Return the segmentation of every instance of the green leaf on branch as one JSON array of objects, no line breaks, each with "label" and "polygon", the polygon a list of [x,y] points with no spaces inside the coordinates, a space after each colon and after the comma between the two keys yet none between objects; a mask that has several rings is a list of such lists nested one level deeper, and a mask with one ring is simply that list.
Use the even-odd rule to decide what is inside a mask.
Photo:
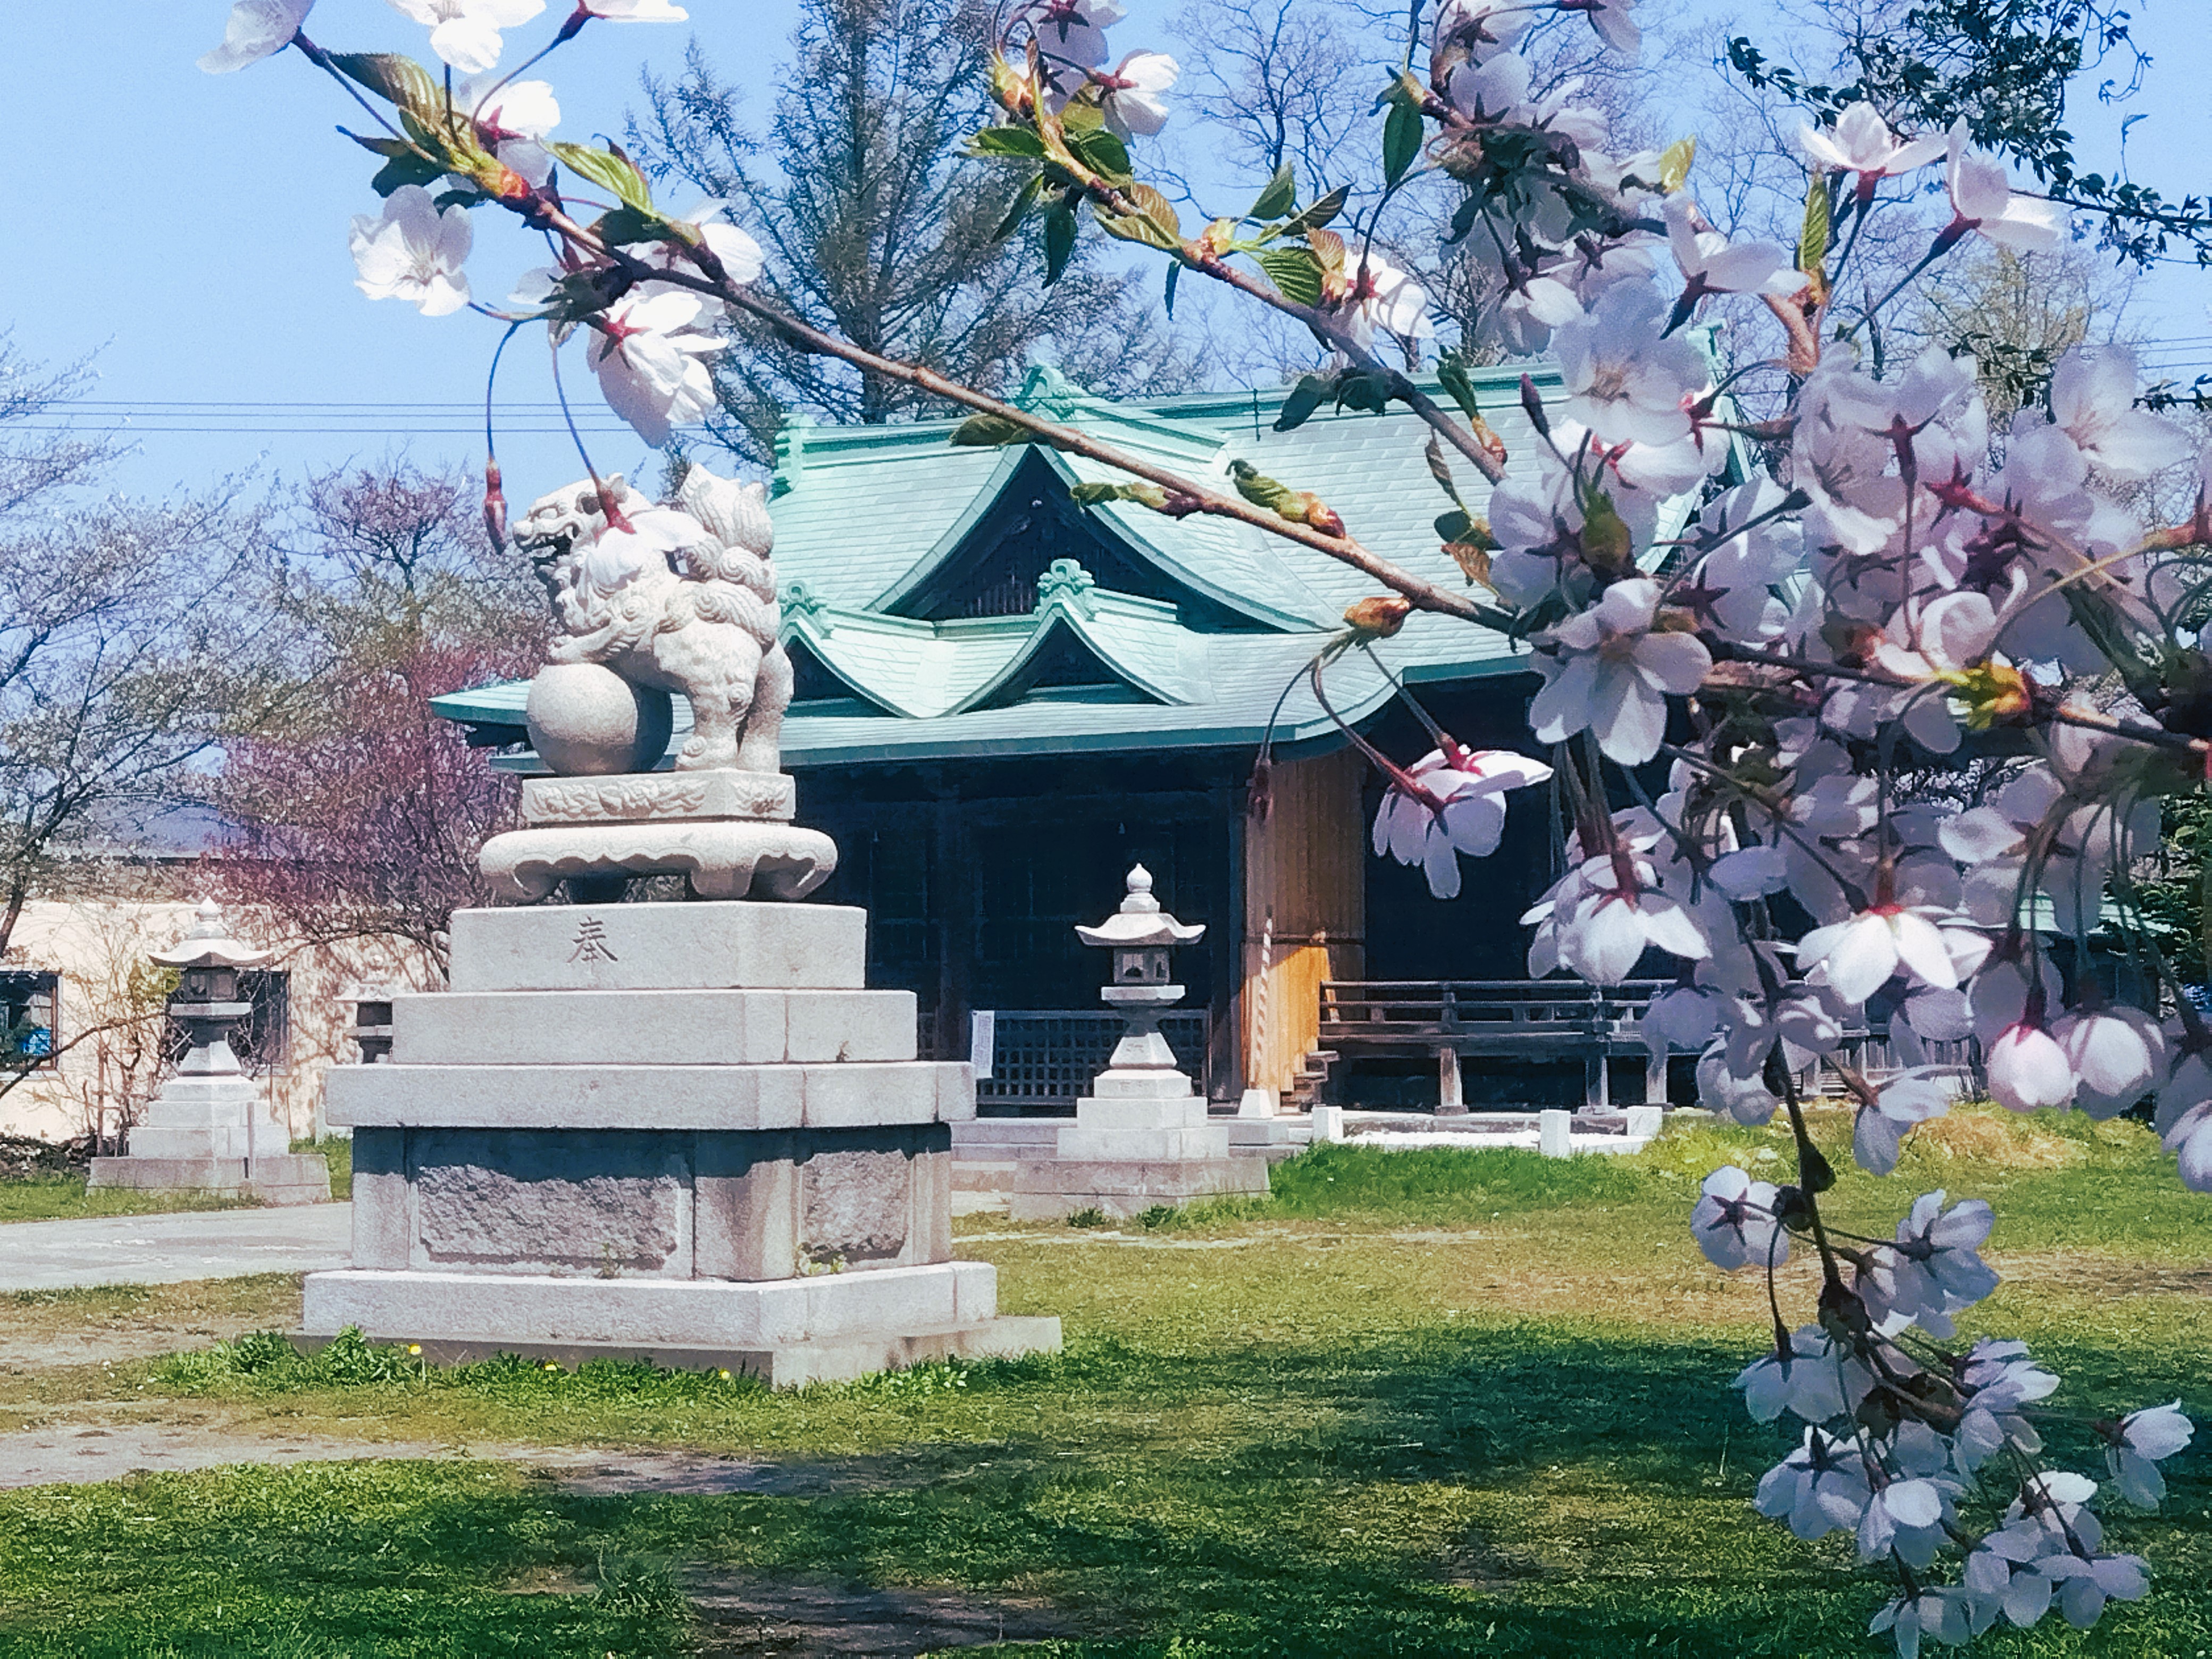
[{"label": "green leaf on branch", "polygon": [[[1425,458],[1431,475],[1461,513],[1461,516],[1466,516],[1465,503],[1456,489],[1455,482],[1443,453],[1438,437],[1431,433],[1425,449]],[[1446,540],[1459,539],[1457,536],[1446,532]],[[1438,520],[1439,532],[1443,534],[1443,520]]]},{"label": "green leaf on branch", "polygon": [[967,154],[976,158],[1013,158],[1040,161],[1047,154],[1043,138],[1032,129],[1024,126],[999,125],[984,129],[970,136],[966,143]]},{"label": "green leaf on branch", "polygon": [[343,75],[399,108],[415,112],[427,119],[437,118],[443,112],[443,96],[440,85],[428,70],[415,60],[400,53],[332,53],[328,61]]},{"label": "green leaf on branch", "polygon": [[1167,492],[1162,486],[1146,482],[1122,483],[1094,482],[1076,483],[1070,489],[1071,498],[1079,505],[1096,506],[1117,501],[1134,501],[1156,510],[1164,510],[1167,504]]},{"label": "green leaf on branch", "polygon": [[1395,186],[1419,153],[1425,132],[1419,92],[1407,77],[1401,76],[1385,95],[1389,103],[1383,131],[1383,162],[1386,184]]},{"label": "green leaf on branch", "polygon": [[1829,193],[1826,179],[1817,172],[1809,179],[1797,251],[1797,269],[1813,277],[1817,284],[1824,281],[1823,264],[1830,246],[1831,227]]},{"label": "green leaf on branch", "polygon": [[988,414],[977,414],[963,421],[951,435],[949,442],[956,447],[994,447],[1029,442],[1033,435],[1028,428],[1006,417]]},{"label": "green leaf on branch", "polygon": [[1340,186],[1334,189],[1295,215],[1279,228],[1278,234],[1284,236],[1297,235],[1324,227],[1339,216],[1348,200],[1348,186]]},{"label": "green leaf on branch", "polygon": [[1333,390],[1334,376],[1310,373],[1303,375],[1285,400],[1273,425],[1273,430],[1285,432],[1295,429],[1315,414],[1322,402],[1328,399]]},{"label": "green leaf on branch", "polygon": [[1085,165],[1112,183],[1124,183],[1131,178],[1131,161],[1121,138],[1102,127],[1095,131],[1067,136],[1068,148]]},{"label": "green leaf on branch", "polygon": [[645,212],[626,204],[603,216],[592,228],[602,240],[611,244],[624,245],[666,240],[669,235],[669,223],[657,214]]},{"label": "green leaf on branch", "polygon": [[1675,141],[1662,153],[1659,162],[1659,185],[1663,193],[1670,195],[1682,189],[1686,184],[1694,161],[1697,141],[1694,135]]},{"label": "green leaf on branch", "polygon": [[1033,208],[1042,195],[1044,183],[1042,173],[1030,175],[1016,194],[1005,215],[994,231],[991,240],[994,243],[1002,242],[1011,236]]},{"label": "green leaf on branch", "polygon": [[1274,286],[1286,299],[1298,305],[1313,306],[1319,303],[1322,294],[1322,272],[1321,261],[1307,248],[1274,248],[1261,250],[1252,255]]},{"label": "green leaf on branch", "polygon": [[1463,356],[1455,347],[1443,353],[1437,366],[1438,380],[1443,388],[1470,421],[1480,422],[1484,418],[1474,392],[1472,380]]},{"label": "green leaf on branch", "polygon": [[1293,489],[1256,471],[1248,463],[1239,459],[1231,462],[1231,473],[1237,489],[1246,500],[1291,522],[1305,525],[1330,535],[1340,536],[1345,533],[1342,520],[1314,493]]},{"label": "green leaf on branch", "polygon": [[653,211],[649,186],[639,169],[621,154],[570,143],[550,142],[547,146],[556,158],[576,174],[612,192],[622,203],[647,214]]},{"label": "green leaf on branch", "polygon": [[1044,246],[1046,260],[1045,283],[1048,286],[1056,282],[1063,273],[1073,250],[1078,229],[1077,220],[1071,206],[1064,198],[1047,213],[1044,227]]},{"label": "green leaf on branch", "polygon": [[1132,184],[1122,192],[1139,210],[1132,215],[1115,215],[1100,208],[1094,210],[1099,223],[1107,233],[1121,240],[1138,241],[1165,252],[1178,248],[1182,242],[1179,216],[1172,204],[1158,191],[1144,184]]},{"label": "green leaf on branch", "polygon": [[1288,212],[1296,203],[1296,183],[1291,165],[1286,161],[1280,165],[1265,188],[1253,204],[1246,216],[1253,221],[1271,221]]},{"label": "green leaf on branch", "polygon": [[398,189],[410,185],[426,187],[444,175],[448,169],[408,147],[387,161],[371,179],[372,187],[380,197],[388,197]]}]

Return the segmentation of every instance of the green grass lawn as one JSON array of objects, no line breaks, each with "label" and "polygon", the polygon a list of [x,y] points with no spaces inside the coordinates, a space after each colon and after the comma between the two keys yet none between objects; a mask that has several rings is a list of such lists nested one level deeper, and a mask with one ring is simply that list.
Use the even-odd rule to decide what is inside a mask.
[{"label": "green grass lawn", "polygon": [[[0,1411],[223,1413],[232,1427],[443,1442],[683,1446],[774,1461],[788,1480],[774,1495],[586,1497],[505,1464],[374,1462],[141,1477],[116,1484],[0,1493],[0,1655],[639,1655],[779,1651],[696,1620],[685,1589],[715,1574],[930,1586],[1044,1601],[1066,1612],[1070,1635],[1019,1652],[1072,1656],[1832,1655],[1887,1651],[1860,1632],[1888,1592],[1835,1538],[1804,1547],[1747,1506],[1783,1437],[1747,1421],[1727,1382],[1760,1340],[1764,1291],[1705,1266],[1683,1226],[1698,1178],[1723,1156],[1766,1168],[1772,1134],[1709,1130],[1667,1138],[1636,1160],[1325,1148],[1277,1170],[1274,1197],[1109,1230],[963,1223],[961,1254],[998,1262],[1005,1310],[1062,1314],[1069,1346],[1057,1358],[948,1367],[778,1395],[746,1382],[597,1364],[574,1374],[505,1363],[434,1370],[350,1344],[308,1361],[261,1337],[113,1370],[0,1376]],[[2099,1409],[2175,1398],[2212,1417],[2212,1210],[2180,1191],[2144,1130],[1967,1115],[1925,1139],[1897,1182],[1845,1176],[1834,1212],[1871,1224],[1929,1185],[2001,1200],[1992,1255],[2008,1277],[1977,1328],[2024,1334],[2069,1382],[2058,1402]],[[2212,1443],[2169,1464],[2172,1498],[2156,1517],[2108,1510],[2113,1539],[2153,1561],[2153,1599],[2109,1611],[2098,1630],[1995,1633],[1973,1650],[1995,1655],[2212,1656]],[[1810,1274],[1793,1264],[1787,1291],[1809,1307]]]},{"label": "green grass lawn", "polygon": [[[0,1223],[81,1218],[257,1206],[255,1200],[180,1191],[110,1188],[88,1188],[84,1176],[57,1174],[0,1181]],[[294,1152],[322,1153],[330,1162],[333,1200],[343,1202],[350,1198],[350,1139],[334,1138],[322,1141],[295,1140]]]},{"label": "green grass lawn", "polygon": [[84,1176],[54,1174],[0,1182],[0,1223],[85,1218],[186,1211],[203,1211],[251,1206],[251,1200],[222,1198],[202,1194],[114,1188],[88,1188]]}]

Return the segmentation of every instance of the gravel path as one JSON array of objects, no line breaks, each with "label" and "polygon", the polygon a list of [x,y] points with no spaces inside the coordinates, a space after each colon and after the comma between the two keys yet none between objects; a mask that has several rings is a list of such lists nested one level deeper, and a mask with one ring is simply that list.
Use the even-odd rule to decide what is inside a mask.
[{"label": "gravel path", "polygon": [[352,1209],[349,1202],[295,1206],[21,1223],[0,1226],[0,1291],[52,1290],[123,1284],[160,1284],[277,1273],[301,1273],[349,1265]]}]

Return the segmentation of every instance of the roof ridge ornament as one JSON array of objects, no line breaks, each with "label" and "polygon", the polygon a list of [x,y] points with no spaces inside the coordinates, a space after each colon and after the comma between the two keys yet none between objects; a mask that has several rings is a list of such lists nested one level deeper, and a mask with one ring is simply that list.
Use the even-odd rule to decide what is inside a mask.
[{"label": "roof ridge ornament", "polygon": [[1097,614],[1091,592],[1097,587],[1096,579],[1075,559],[1064,557],[1054,560],[1038,578],[1036,615],[1040,616],[1057,604],[1088,619]]},{"label": "roof ridge ornament", "polygon": [[1084,400],[1084,392],[1056,368],[1047,363],[1034,363],[1029,368],[1022,386],[1013,399],[1016,407],[1032,413],[1042,412],[1055,420],[1065,421],[1075,416]]},{"label": "roof ridge ornament", "polygon": [[825,637],[835,631],[835,623],[829,619],[829,603],[801,580],[794,579],[784,585],[780,599],[782,618],[787,622],[804,619],[811,623],[815,631]]}]

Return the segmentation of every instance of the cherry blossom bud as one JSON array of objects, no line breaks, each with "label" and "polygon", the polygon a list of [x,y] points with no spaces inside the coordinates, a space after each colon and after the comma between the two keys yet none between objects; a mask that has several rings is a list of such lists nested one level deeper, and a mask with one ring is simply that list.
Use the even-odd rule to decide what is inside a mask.
[{"label": "cherry blossom bud", "polygon": [[1400,595],[1371,596],[1354,603],[1343,612],[1343,621],[1365,641],[1377,641],[1390,638],[1398,633],[1413,610],[1410,602]]}]

